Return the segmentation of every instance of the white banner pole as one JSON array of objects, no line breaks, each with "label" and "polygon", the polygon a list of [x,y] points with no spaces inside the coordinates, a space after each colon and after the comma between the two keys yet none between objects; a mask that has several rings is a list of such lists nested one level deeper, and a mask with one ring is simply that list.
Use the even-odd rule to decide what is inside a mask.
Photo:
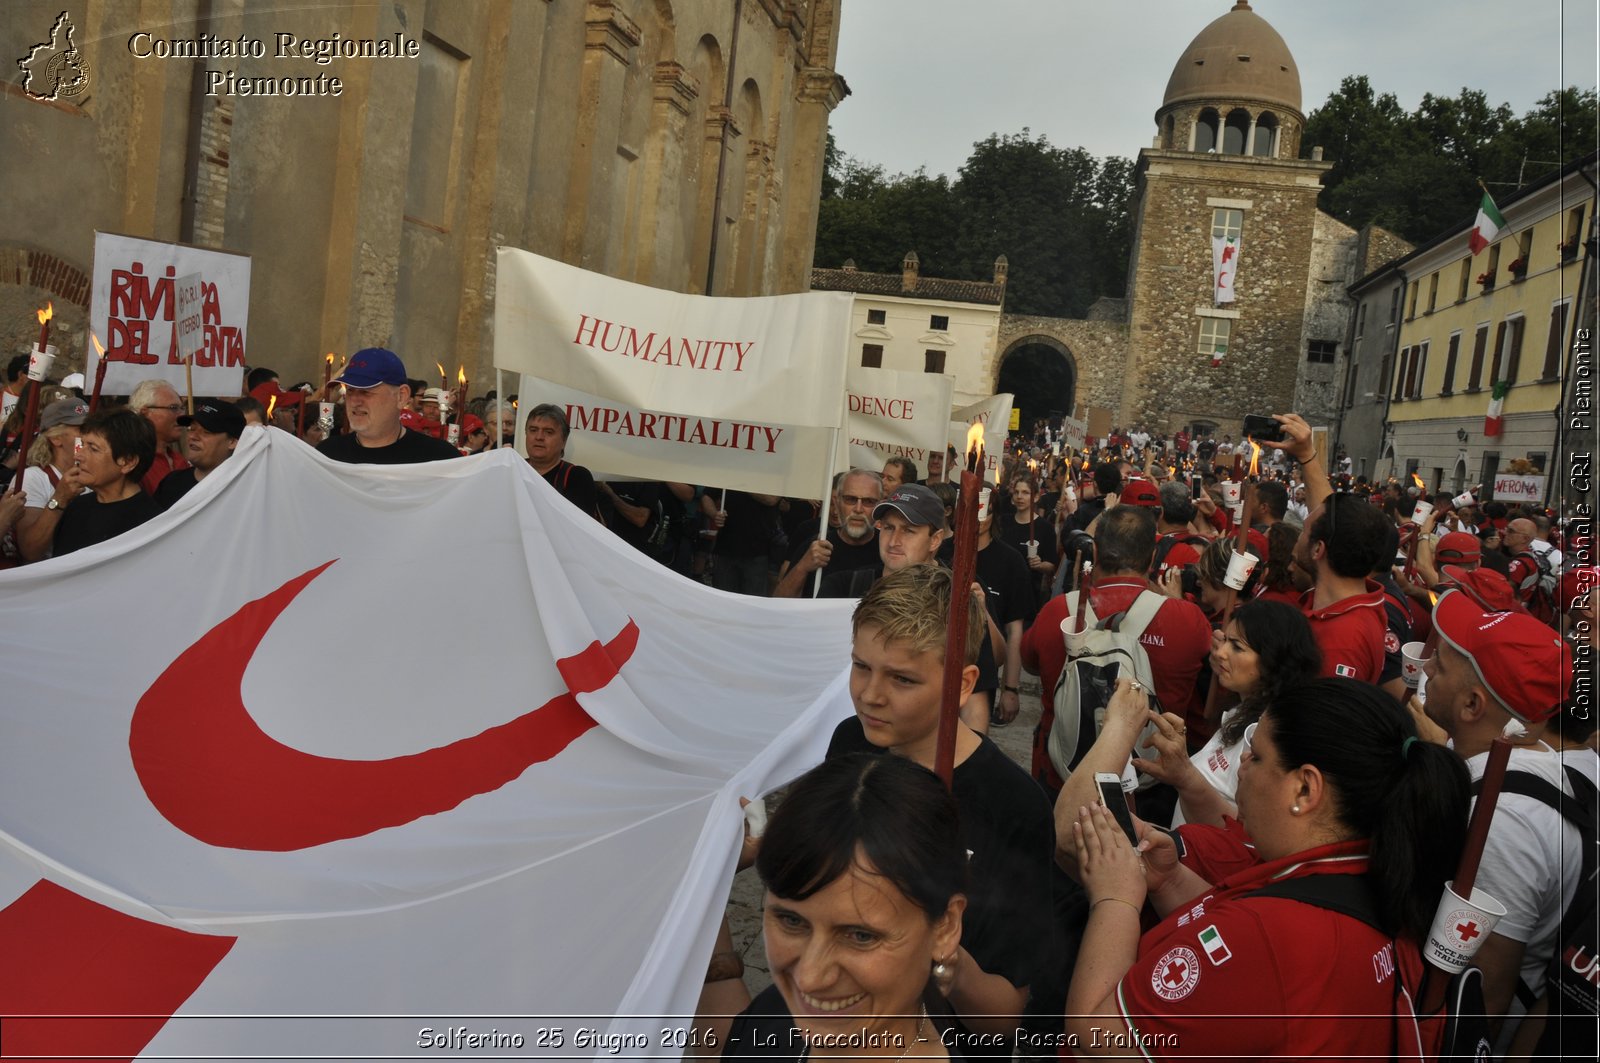
[{"label": "white banner pole", "polygon": [[[822,499],[822,507],[820,513],[819,538],[826,540],[828,532],[832,497],[832,485],[840,435],[844,430],[842,426],[834,429],[827,468],[829,470]],[[823,569],[819,568],[815,571],[811,597],[815,598],[819,595]]]}]

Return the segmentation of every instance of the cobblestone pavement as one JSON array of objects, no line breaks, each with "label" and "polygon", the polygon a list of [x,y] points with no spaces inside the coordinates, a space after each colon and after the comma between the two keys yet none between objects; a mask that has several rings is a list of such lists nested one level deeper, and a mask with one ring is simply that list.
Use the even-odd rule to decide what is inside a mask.
[{"label": "cobblestone pavement", "polygon": [[[737,874],[730,895],[727,912],[735,949],[739,952],[745,963],[744,979],[753,996],[771,984],[761,937],[761,907],[762,891],[759,879],[753,868]],[[1019,717],[1009,725],[990,728],[989,736],[1004,752],[1025,769],[1030,763],[1032,734],[1040,715],[1040,686],[1037,678],[1025,674],[1022,678]]]}]

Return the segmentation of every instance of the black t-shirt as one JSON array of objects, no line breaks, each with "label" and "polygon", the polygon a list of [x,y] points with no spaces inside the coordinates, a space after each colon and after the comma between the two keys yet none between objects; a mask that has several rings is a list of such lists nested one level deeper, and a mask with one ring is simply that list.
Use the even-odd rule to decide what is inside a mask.
[{"label": "black t-shirt", "polygon": [[716,497],[727,516],[723,526],[717,533],[713,551],[717,555],[747,559],[767,556],[779,528],[777,507],[763,504],[747,492],[728,490],[724,497],[720,494]]},{"label": "black t-shirt", "polygon": [[656,556],[662,551],[659,535],[664,517],[662,484],[655,482],[611,482],[611,490],[622,502],[650,511],[643,526],[637,526],[619,512],[607,497],[603,501],[607,527],[623,540],[643,552]]},{"label": "black t-shirt", "polygon": [[66,507],[55,531],[52,542],[52,555],[58,557],[112,538],[136,527],[158,515],[161,511],[156,502],[142,490],[126,499],[110,503],[100,503],[92,493],[79,496]]},{"label": "black t-shirt", "polygon": [[[961,943],[985,972],[1006,978],[1013,986],[1029,986],[1042,971],[1051,934],[1050,878],[1055,838],[1051,806],[1039,786],[986,736],[980,736],[980,747],[953,769],[952,792],[958,805],[962,845],[970,851],[968,905],[964,916]],[[838,724],[827,749],[826,760],[860,752],[887,753],[867,740],[858,717],[852,716]]]},{"label": "black t-shirt", "polygon": [[[833,548],[829,563],[823,569],[824,579],[832,573],[876,566],[881,567],[881,559],[876,533],[863,544],[846,543],[841,537],[837,528],[829,528],[827,539]],[[820,518],[813,518],[800,525],[790,539],[791,548],[788,560],[791,568],[796,565],[819,536]]]},{"label": "black t-shirt", "polygon": [[1097,497],[1082,501],[1074,512],[1068,519],[1069,527],[1076,530],[1086,530],[1091,522],[1104,511],[1105,501],[1103,497]]},{"label": "black t-shirt", "polygon": [[997,518],[995,528],[1001,538],[1026,558],[1027,554],[1027,544],[1031,538],[1038,542],[1038,556],[1051,564],[1057,560],[1056,534],[1052,522],[1044,516],[1036,516],[1032,522],[1018,522],[1014,516],[1002,520]]},{"label": "black t-shirt", "polygon": [[332,460],[355,464],[377,464],[386,465],[419,463],[461,457],[460,451],[446,441],[415,431],[403,429],[399,438],[393,443],[380,447],[362,446],[355,432],[331,436],[318,445],[318,451]]},{"label": "black t-shirt", "polygon": [[978,551],[976,558],[976,579],[984,589],[987,607],[997,626],[1004,632],[1008,623],[1019,619],[1026,626],[1031,623],[1038,610],[1033,575],[1022,555],[1005,540],[993,538],[988,546]]},{"label": "black t-shirt", "polygon": [[550,470],[542,475],[547,482],[581,511],[592,516],[599,517],[598,491],[592,474],[586,467],[560,460]]},{"label": "black t-shirt", "polygon": [[193,467],[169,473],[158,485],[152,497],[159,509],[163,512],[170,508],[197,485],[196,471]]}]

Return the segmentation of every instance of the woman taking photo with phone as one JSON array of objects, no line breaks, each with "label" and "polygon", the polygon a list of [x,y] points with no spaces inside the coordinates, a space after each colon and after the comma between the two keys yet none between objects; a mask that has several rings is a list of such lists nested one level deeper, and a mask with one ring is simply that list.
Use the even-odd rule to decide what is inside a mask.
[{"label": "woman taking photo with phone", "polygon": [[[1248,850],[1236,833],[1203,826],[1184,827],[1189,864],[1181,864],[1172,837],[1136,821],[1137,849],[1101,805],[1064,803],[1084,787],[1064,789],[1056,820],[1068,864],[1089,895],[1090,913],[1066,1001],[1066,1030],[1079,1056],[1145,1052],[1154,1058],[1219,1057],[1265,1059],[1432,1057],[1438,1046],[1423,1044],[1410,1004],[1421,977],[1417,943],[1425,937],[1446,878],[1457,865],[1465,837],[1469,798],[1466,765],[1447,748],[1419,740],[1409,713],[1372,685],[1338,678],[1315,680],[1281,692],[1246,731],[1238,792],[1239,819],[1254,847]],[[1149,714],[1144,694],[1122,679],[1111,714],[1137,720]],[[1244,867],[1212,883],[1205,854],[1230,851]],[[1147,903],[1163,921],[1142,935],[1140,921]]]}]

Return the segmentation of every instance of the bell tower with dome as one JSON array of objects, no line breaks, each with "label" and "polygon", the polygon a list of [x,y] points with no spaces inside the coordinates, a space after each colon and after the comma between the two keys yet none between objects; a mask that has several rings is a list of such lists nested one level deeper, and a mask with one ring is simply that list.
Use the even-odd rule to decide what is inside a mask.
[{"label": "bell tower with dome", "polygon": [[[1301,159],[1304,118],[1298,69],[1285,41],[1245,0],[1240,0],[1204,28],[1177,59],[1156,118],[1152,146],[1140,151],[1128,289],[1129,357],[1119,406],[1122,420],[1169,432],[1188,424],[1237,435],[1244,414],[1283,412],[1303,405],[1315,417],[1331,395],[1336,349],[1345,336],[1355,232],[1316,209],[1323,177],[1331,167],[1314,147]],[[1216,264],[1230,243],[1231,293],[1218,289]]]}]

